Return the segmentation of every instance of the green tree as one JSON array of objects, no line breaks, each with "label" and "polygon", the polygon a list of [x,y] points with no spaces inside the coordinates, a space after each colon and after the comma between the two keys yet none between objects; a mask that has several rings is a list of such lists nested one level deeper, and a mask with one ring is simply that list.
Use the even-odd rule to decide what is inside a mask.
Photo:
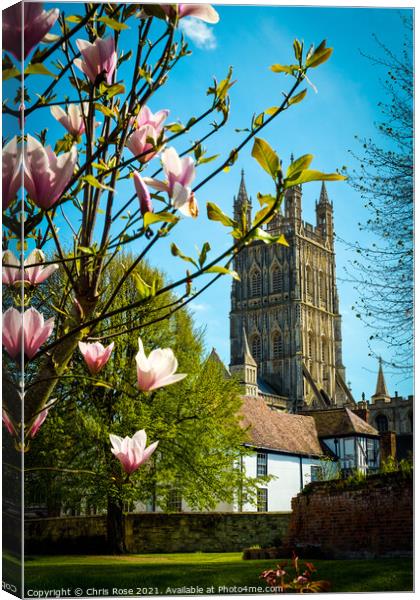
[{"label": "green tree", "polygon": [[[167,510],[172,490],[178,490],[190,508],[200,510],[214,508],[218,502],[233,502],[239,489],[250,491],[255,490],[257,479],[245,479],[240,467],[240,456],[248,452],[243,445],[248,436],[240,424],[240,388],[236,380],[229,377],[223,365],[216,360],[204,357],[203,332],[195,328],[191,314],[183,307],[171,317],[139,331],[147,352],[156,347],[171,347],[179,362],[179,371],[188,374],[184,380],[151,393],[140,393],[136,386],[135,356],[137,352],[137,336],[130,333],[119,335],[111,359],[95,382],[90,376],[80,355],[75,356],[70,366],[71,378],[64,377],[57,388],[60,400],[50,413],[37,438],[33,440],[26,464],[27,476],[30,481],[28,502],[33,504],[38,492],[44,489],[54,512],[60,504],[64,509],[100,512],[107,511],[109,551],[116,553],[125,552],[123,509],[138,502]],[[159,446],[151,460],[128,478],[111,452],[109,433],[123,436],[133,434],[140,429],[146,429],[149,443],[159,439]],[[155,300],[146,311],[114,316],[104,325],[104,335],[111,336],[114,326],[120,333],[122,320],[131,319],[137,328],[139,320],[150,319],[151,311],[156,319],[169,303],[178,305],[176,298],[170,294]],[[139,294],[134,277],[125,283],[114,305],[136,299]],[[136,269],[143,282],[162,281],[162,275],[150,268]],[[106,277],[119,278],[126,256],[112,265]]]}]

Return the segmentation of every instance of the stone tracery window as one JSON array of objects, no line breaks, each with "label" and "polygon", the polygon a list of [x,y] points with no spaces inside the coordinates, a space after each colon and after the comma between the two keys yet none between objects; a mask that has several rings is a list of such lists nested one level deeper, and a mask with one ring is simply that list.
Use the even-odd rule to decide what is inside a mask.
[{"label": "stone tracery window", "polygon": [[253,358],[257,361],[261,361],[261,351],[262,353],[261,344],[261,337],[257,334],[252,337],[251,344],[251,350]]},{"label": "stone tracery window", "polygon": [[250,281],[251,285],[251,296],[255,297],[261,295],[261,274],[259,271],[255,270],[251,275]]},{"label": "stone tracery window", "polygon": [[279,358],[282,356],[283,348],[283,341],[281,335],[277,330],[273,335],[272,339],[272,343],[273,357],[275,359]]},{"label": "stone tracery window", "polygon": [[312,300],[313,294],[313,276],[311,267],[308,265],[306,265],[305,274],[305,284],[306,294],[308,299]]},{"label": "stone tracery window", "polygon": [[376,424],[376,428],[377,428],[379,432],[384,432],[388,431],[389,426],[388,425],[388,419],[385,415],[381,414],[377,416],[375,420]]},{"label": "stone tracery window", "polygon": [[272,290],[275,294],[276,293],[283,291],[283,283],[284,285],[283,276],[283,272],[277,264],[273,269],[272,272]]}]

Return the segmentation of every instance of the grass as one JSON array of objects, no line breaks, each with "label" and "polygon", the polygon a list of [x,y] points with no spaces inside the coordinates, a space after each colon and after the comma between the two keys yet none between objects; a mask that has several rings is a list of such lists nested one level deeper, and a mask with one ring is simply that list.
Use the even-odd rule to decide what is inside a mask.
[{"label": "grass", "polygon": [[[276,560],[260,560],[242,561],[240,553],[196,553],[190,554],[103,556],[41,556],[27,557],[25,564],[25,588],[35,590],[70,588],[72,594],[77,587],[85,592],[92,587],[100,593],[90,595],[134,595],[139,592],[143,595],[161,595],[174,593],[175,588],[189,587],[202,588],[198,593],[230,593],[222,588],[242,587],[242,593],[247,593],[246,587],[266,585],[259,577],[261,571],[276,564]],[[392,559],[354,560],[312,560],[318,570],[316,578],[329,580],[332,585],[332,592],[413,591],[412,559]],[[8,572],[15,561],[10,556],[3,559]],[[112,589],[131,590],[118,594]]]}]

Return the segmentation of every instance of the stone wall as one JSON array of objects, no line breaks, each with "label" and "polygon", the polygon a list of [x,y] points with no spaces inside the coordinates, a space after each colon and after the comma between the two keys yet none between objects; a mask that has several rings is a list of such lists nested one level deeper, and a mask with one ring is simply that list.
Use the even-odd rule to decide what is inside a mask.
[{"label": "stone wall", "polygon": [[[176,513],[172,514],[154,513],[128,514],[125,520],[127,549],[132,553],[221,552],[241,551],[246,547],[257,544],[263,547],[282,544],[287,530],[291,513],[281,512],[274,513]],[[87,517],[66,517],[31,519],[25,520],[25,553],[30,554],[91,553],[103,553],[107,552],[106,535],[106,520],[104,516],[91,516]]]},{"label": "stone wall", "polygon": [[413,498],[412,479],[399,473],[391,473],[387,475],[375,475],[368,478],[364,483],[345,486],[343,482],[325,482],[313,483],[292,500],[292,515],[284,546],[289,551],[293,548],[312,555],[317,552],[327,558],[362,558],[412,555],[413,543]]}]

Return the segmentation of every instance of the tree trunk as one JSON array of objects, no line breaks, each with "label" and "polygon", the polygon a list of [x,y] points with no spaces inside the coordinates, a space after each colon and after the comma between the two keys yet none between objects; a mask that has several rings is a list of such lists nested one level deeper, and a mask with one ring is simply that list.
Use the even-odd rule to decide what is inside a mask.
[{"label": "tree trunk", "polygon": [[108,551],[112,554],[122,554],[127,553],[125,542],[125,527],[123,511],[123,503],[121,499],[111,495],[108,495],[107,526]]}]

